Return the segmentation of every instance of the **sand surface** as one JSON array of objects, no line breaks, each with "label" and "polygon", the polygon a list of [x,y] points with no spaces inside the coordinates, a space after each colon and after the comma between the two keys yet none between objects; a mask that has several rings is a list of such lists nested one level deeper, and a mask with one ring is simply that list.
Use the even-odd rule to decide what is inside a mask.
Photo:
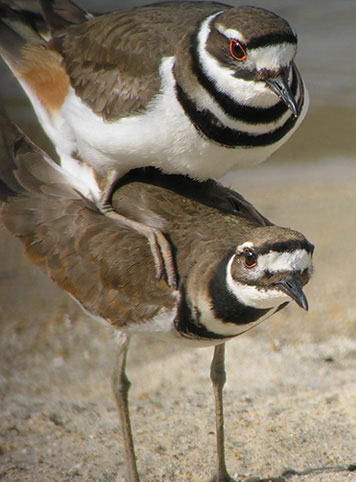
[{"label": "sand surface", "polygon": [[[227,347],[228,382],[225,391],[226,439],[227,462],[231,474],[238,480],[277,477],[289,470],[284,479],[293,482],[345,482],[356,478],[356,409],[356,321],[355,246],[356,166],[342,161],[313,165],[305,163],[298,167],[269,164],[230,177],[228,181],[274,222],[301,230],[315,245],[315,273],[306,291],[310,305],[309,313],[304,312],[294,304],[259,327],[229,343]],[[0,270],[0,480],[7,482],[97,481],[124,481],[124,462],[116,411],[110,383],[114,346],[111,328],[97,324],[86,317],[66,295],[59,291],[22,256],[22,246],[2,229],[0,233],[3,253]],[[142,482],[194,482],[210,480],[215,461],[214,409],[209,377],[209,366],[213,349],[180,350],[148,340],[136,340],[131,348],[128,371],[133,386],[130,393],[132,421]]]}]

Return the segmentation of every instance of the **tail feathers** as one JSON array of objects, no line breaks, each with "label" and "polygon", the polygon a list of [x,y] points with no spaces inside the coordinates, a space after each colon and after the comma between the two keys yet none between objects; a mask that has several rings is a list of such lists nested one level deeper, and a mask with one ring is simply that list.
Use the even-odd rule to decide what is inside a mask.
[{"label": "tail feathers", "polygon": [[4,4],[0,4],[0,52],[6,62],[10,65],[11,69],[17,70],[20,66],[22,62],[22,54],[23,48],[26,44],[35,45],[45,45],[45,41],[33,27],[26,17],[20,13],[10,8]]},{"label": "tail feathers", "polygon": [[28,24],[38,33],[44,38],[46,39],[50,38],[48,26],[44,18],[41,10],[37,0],[1,0],[1,5],[6,5],[15,11],[21,14],[23,18],[25,18]]},{"label": "tail feathers", "polygon": [[0,201],[8,201],[9,197],[14,196],[23,190],[16,177],[15,172],[17,168],[16,161],[16,152],[24,140],[24,136],[17,127],[12,124],[6,116],[4,112],[0,112]]},{"label": "tail feathers", "polygon": [[41,195],[56,197],[64,199],[83,199],[82,195],[78,193],[77,189],[72,183],[70,178],[47,154],[34,144],[30,140],[22,131],[9,120],[4,112],[0,110],[0,200],[11,204],[12,198],[29,197],[36,195]]},{"label": "tail feathers", "polygon": [[92,14],[78,6],[70,0],[40,0],[40,2],[44,18],[52,31],[60,30],[74,24],[80,24],[94,17]]}]

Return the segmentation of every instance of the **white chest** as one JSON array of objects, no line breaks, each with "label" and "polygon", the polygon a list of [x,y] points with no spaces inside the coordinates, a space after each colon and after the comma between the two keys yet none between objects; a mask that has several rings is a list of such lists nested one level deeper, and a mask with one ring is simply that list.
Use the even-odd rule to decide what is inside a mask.
[{"label": "white chest", "polygon": [[98,170],[115,169],[120,176],[134,167],[155,166],[169,173],[184,173],[198,179],[205,179],[211,177],[220,177],[233,168],[254,164],[265,160],[283,141],[272,146],[251,148],[226,148],[205,138],[193,125],[176,98],[174,78],[172,72],[173,58],[166,58],[162,62],[160,70],[162,81],[161,90],[143,113],[122,118],[115,122],[105,122],[78,98],[72,89],[68,95],[62,107],[62,114],[74,134],[77,149],[83,158],[87,160]]}]

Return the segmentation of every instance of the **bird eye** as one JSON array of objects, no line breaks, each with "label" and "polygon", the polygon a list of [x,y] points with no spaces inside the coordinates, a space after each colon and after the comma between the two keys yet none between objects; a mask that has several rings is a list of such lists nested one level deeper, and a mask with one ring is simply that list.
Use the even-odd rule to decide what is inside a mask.
[{"label": "bird eye", "polygon": [[252,268],[256,266],[257,264],[257,258],[255,254],[247,248],[245,248],[244,251],[244,263],[247,268]]},{"label": "bird eye", "polygon": [[230,52],[233,58],[241,62],[245,60],[247,58],[247,54],[241,43],[236,40],[232,39],[230,41]]}]

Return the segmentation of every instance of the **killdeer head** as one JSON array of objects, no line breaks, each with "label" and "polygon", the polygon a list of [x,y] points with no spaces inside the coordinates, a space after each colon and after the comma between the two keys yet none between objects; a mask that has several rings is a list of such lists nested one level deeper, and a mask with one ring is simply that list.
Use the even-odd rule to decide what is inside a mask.
[{"label": "killdeer head", "polygon": [[[303,309],[308,310],[308,303],[302,287],[309,281],[312,273],[312,261],[313,247],[300,232],[275,226],[265,226],[246,231],[246,226],[242,221],[238,237],[240,242],[235,249],[222,256],[220,260],[210,261],[209,267],[205,264],[192,268],[186,281],[186,285],[191,288],[186,293],[184,309],[180,308],[176,322],[182,335],[193,339],[197,336],[202,340],[221,340],[231,338],[251,328],[286,306],[290,301],[294,301]],[[190,310],[189,324],[178,316],[181,311],[185,313]],[[204,276],[204,282],[197,285],[197,280]]]},{"label": "killdeer head", "polygon": [[250,239],[238,246],[236,252],[230,260],[228,265],[227,280],[228,289],[235,295],[238,300],[247,306],[259,309],[263,309],[280,306],[284,303],[294,300],[303,309],[308,310],[308,302],[301,288],[309,281],[312,270],[312,259],[313,247],[300,233],[273,226],[275,227],[258,228],[251,233]]},{"label": "killdeer head", "polygon": [[[203,86],[210,90],[216,101],[220,95],[227,97],[219,103],[226,103],[229,97],[235,106],[241,105],[264,109],[277,104],[277,96],[292,112],[296,118],[301,110],[296,99],[296,85],[292,90],[290,86],[293,76],[297,82],[294,60],[296,53],[297,37],[294,31],[285,20],[271,12],[260,8],[250,7],[237,7],[213,14],[204,20],[192,37],[192,50],[196,71],[201,70],[200,77]],[[261,122],[266,120],[261,112]],[[233,106],[227,113],[233,112]],[[256,123],[260,122],[256,114]],[[279,104],[280,110],[283,105]]]}]

